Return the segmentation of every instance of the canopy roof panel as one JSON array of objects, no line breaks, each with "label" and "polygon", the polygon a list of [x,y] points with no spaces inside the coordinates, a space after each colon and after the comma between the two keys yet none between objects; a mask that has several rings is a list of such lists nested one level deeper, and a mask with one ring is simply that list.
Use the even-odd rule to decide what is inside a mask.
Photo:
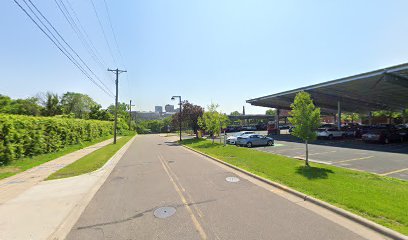
[{"label": "canopy roof panel", "polygon": [[337,110],[337,102],[340,101],[342,111],[349,112],[353,112],[366,113],[370,111],[385,110],[400,111],[408,107],[408,63],[382,69],[322,83],[257,98],[246,101],[252,105],[283,109],[290,109],[290,105],[293,101],[295,96],[298,92],[303,91],[310,93],[316,106],[320,107],[324,113],[335,113]]}]

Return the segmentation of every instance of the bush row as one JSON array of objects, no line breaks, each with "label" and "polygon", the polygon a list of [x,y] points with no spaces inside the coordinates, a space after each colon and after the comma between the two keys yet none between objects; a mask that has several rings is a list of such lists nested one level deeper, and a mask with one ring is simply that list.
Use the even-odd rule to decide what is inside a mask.
[{"label": "bush row", "polygon": [[41,154],[55,152],[69,145],[78,144],[84,141],[90,141],[105,136],[113,134],[113,122],[94,120],[71,119],[67,118],[49,117],[37,117],[14,115],[0,114],[0,165],[5,164],[22,157],[29,157]]}]

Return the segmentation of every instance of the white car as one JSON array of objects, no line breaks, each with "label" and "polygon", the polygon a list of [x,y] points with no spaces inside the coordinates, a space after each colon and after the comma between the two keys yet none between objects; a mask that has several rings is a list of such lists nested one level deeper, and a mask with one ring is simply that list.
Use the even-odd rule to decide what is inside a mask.
[{"label": "white car", "polygon": [[237,133],[232,136],[230,136],[226,139],[226,143],[229,144],[235,145],[236,143],[236,141],[239,136],[242,136],[248,134],[253,134],[256,132],[252,131],[242,131]]},{"label": "white car", "polygon": [[337,129],[338,128],[319,128],[317,131],[317,137],[320,138],[326,138],[331,140],[331,139],[335,138],[344,137],[345,136],[345,132]]}]

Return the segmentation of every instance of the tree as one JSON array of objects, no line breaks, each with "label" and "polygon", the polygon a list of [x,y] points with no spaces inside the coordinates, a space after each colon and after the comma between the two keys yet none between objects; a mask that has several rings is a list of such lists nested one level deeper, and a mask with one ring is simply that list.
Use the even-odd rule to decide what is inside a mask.
[{"label": "tree", "polygon": [[305,142],[306,150],[306,160],[305,162],[306,166],[309,166],[308,155],[308,143],[316,139],[316,130],[320,124],[320,108],[316,108],[309,94],[302,91],[297,94],[291,106],[292,109],[290,113],[291,117],[290,116],[289,120],[294,127],[292,134],[293,135],[300,138]]},{"label": "tree", "polygon": [[240,116],[241,114],[241,113],[237,111],[234,111],[229,114],[232,116]]},{"label": "tree", "polygon": [[212,141],[214,144],[214,139],[215,135],[220,135],[221,131],[221,129],[226,127],[229,120],[227,116],[226,115],[222,113],[217,111],[217,109],[219,105],[217,104],[212,103],[209,107],[208,105],[208,110],[204,112],[203,116],[198,118],[198,125],[212,136]]},{"label": "tree", "polygon": [[0,113],[8,113],[10,105],[12,101],[10,97],[3,95],[0,94]]},{"label": "tree", "polygon": [[[185,100],[182,104],[181,120],[183,124],[192,130],[196,135],[197,137],[199,127],[198,122],[199,116],[200,118],[203,114],[204,110],[201,106],[192,104]],[[172,116],[172,126],[179,126],[180,114],[179,112]]]},{"label": "tree", "polygon": [[387,118],[388,123],[391,123],[392,119],[401,117],[401,113],[400,112],[396,112],[383,110],[381,111],[377,111],[373,112],[373,116],[377,117],[384,116]]},{"label": "tree", "polygon": [[75,116],[75,118],[89,119],[89,114],[91,107],[97,104],[92,98],[85,94],[70,92],[68,92],[63,95],[61,99],[61,103],[62,109],[64,114],[68,114],[73,113]]},{"label": "tree", "polygon": [[62,111],[60,103],[60,100],[59,95],[51,92],[45,92],[47,93],[39,94],[37,95],[40,100],[41,105],[43,106],[42,115],[45,116],[53,116],[62,114]]},{"label": "tree", "polygon": [[360,115],[357,113],[351,113],[347,114],[345,113],[341,115],[342,120],[345,121],[353,123],[358,120],[360,119]]},{"label": "tree", "polygon": [[13,114],[24,115],[39,116],[41,113],[41,107],[38,103],[38,98],[32,97],[30,98],[24,99],[20,99],[12,100],[10,105],[9,108],[9,112],[7,113]]},{"label": "tree", "polygon": [[266,110],[265,114],[268,115],[275,116],[276,114],[276,109],[269,109],[267,110]]}]

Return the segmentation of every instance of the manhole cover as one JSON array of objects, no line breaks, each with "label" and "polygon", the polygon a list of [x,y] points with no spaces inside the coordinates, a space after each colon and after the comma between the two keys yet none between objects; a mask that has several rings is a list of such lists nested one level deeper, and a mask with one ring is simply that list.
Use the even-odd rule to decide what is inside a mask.
[{"label": "manhole cover", "polygon": [[156,209],[154,212],[154,216],[158,218],[166,218],[172,216],[176,211],[176,209],[172,207],[163,207]]},{"label": "manhole cover", "polygon": [[227,177],[226,180],[228,182],[235,183],[240,181],[240,179],[236,177]]},{"label": "manhole cover", "polygon": [[174,163],[176,161],[168,161],[168,163]]}]

